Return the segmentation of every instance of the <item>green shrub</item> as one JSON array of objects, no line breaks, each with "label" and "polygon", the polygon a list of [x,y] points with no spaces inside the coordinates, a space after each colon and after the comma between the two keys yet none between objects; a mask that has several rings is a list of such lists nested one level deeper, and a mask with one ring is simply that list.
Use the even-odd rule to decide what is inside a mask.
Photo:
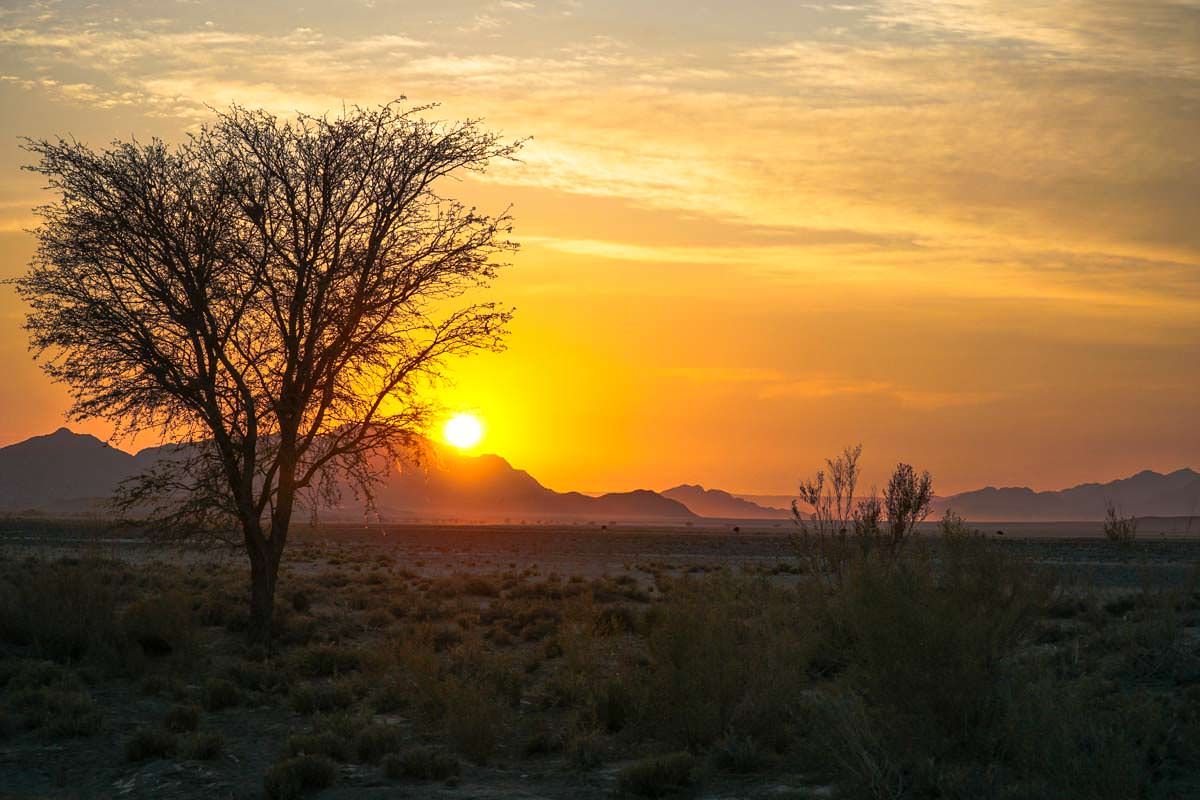
[{"label": "green shrub", "polygon": [[330,677],[357,670],[361,667],[361,657],[358,651],[345,646],[329,645],[318,645],[306,648],[298,652],[295,657],[296,670],[302,675],[309,678]]},{"label": "green shrub", "polygon": [[[841,641],[846,665],[837,689],[815,696],[823,737],[839,773],[854,795],[877,798],[913,797],[1012,798],[1115,798],[1147,796],[1179,727],[1169,723],[1162,703],[1114,691],[1115,684],[1086,677],[1098,664],[1080,660],[1080,626],[1064,628],[1053,639],[1059,650],[1043,656],[1028,647],[1045,616],[1064,617],[1051,580],[977,535],[946,537],[939,569],[923,558],[907,559],[884,569],[866,563],[858,567],[831,609],[845,635]],[[1154,634],[1145,650],[1164,651],[1172,636]],[[1115,648],[1125,653],[1139,652],[1126,641]],[[1168,615],[1160,609],[1155,618],[1166,624]]]},{"label": "green shrub", "polygon": [[1104,534],[1109,541],[1126,546],[1131,545],[1136,539],[1138,527],[1138,519],[1133,516],[1126,516],[1111,502],[1106,502],[1106,516],[1103,527]]},{"label": "green shrub", "polygon": [[429,780],[444,781],[458,775],[460,770],[458,760],[453,755],[432,747],[415,747],[398,754],[389,754],[383,758],[384,773],[391,779],[407,778],[419,780]]},{"label": "green shrub", "polygon": [[308,594],[302,590],[298,590],[292,594],[291,598],[292,608],[298,613],[307,613],[311,608],[311,601]]},{"label": "green shrub", "polygon": [[408,694],[401,682],[394,680],[390,680],[376,688],[372,698],[372,707],[376,713],[385,714],[397,711],[405,707],[408,702]]},{"label": "green shrub", "polygon": [[1067,684],[1053,679],[1029,676],[1012,684],[997,735],[1013,784],[1022,784],[1048,798],[1069,796],[1083,800],[1108,798],[1112,800],[1147,796],[1161,766],[1172,727],[1162,702],[1142,693],[1115,692],[1088,679]]},{"label": "green shrub", "polygon": [[355,738],[355,750],[358,760],[365,763],[377,764],[385,755],[397,752],[401,747],[403,740],[403,735],[400,729],[394,726],[377,723],[373,723],[361,729]]},{"label": "green shrub", "polygon": [[213,712],[236,706],[241,702],[241,695],[236,685],[227,679],[217,678],[209,678],[203,685],[201,695],[202,704],[205,710]]},{"label": "green shrub", "polygon": [[692,786],[696,778],[696,761],[690,753],[679,752],[672,754],[641,760],[622,769],[618,775],[618,791],[620,795],[650,798],[658,798],[680,793]]},{"label": "green shrub", "polygon": [[334,783],[336,775],[336,766],[333,761],[323,756],[304,755],[290,758],[278,763],[269,769],[264,778],[264,792],[268,800],[294,800],[309,792],[326,788]]},{"label": "green shrub", "polygon": [[160,656],[187,651],[194,638],[194,619],[190,599],[181,592],[171,592],[162,595],[143,598],[130,605],[123,614],[121,624],[128,639],[138,644],[147,656]]},{"label": "green shrub", "polygon": [[125,743],[125,754],[127,761],[136,762],[157,758],[166,758],[174,755],[177,748],[177,740],[174,734],[162,728],[155,726],[147,726],[137,730]]},{"label": "green shrub", "polygon": [[830,692],[813,696],[812,710],[819,727],[821,748],[825,750],[843,783],[848,783],[852,792],[847,796],[859,796],[876,800],[896,800],[904,796],[908,785],[906,774],[881,735],[878,723],[868,711],[862,697],[848,692]]},{"label": "green shrub", "polygon": [[250,660],[240,660],[228,666],[226,673],[230,679],[241,688],[246,690],[269,693],[276,693],[287,692],[287,677],[281,670],[275,669],[270,665]]},{"label": "green shrub", "polygon": [[504,711],[497,698],[487,688],[476,683],[468,683],[451,678],[444,690],[446,734],[456,750],[474,763],[485,764],[494,752],[499,741]]},{"label": "green shrub", "polygon": [[302,734],[296,734],[289,737],[286,744],[286,751],[290,756],[307,755],[317,755],[326,756],[336,761],[345,762],[350,760],[351,753],[348,741],[344,735],[330,731],[321,731]]},{"label": "green shrub", "polygon": [[839,612],[849,636],[847,681],[877,714],[874,721],[894,751],[910,750],[911,757],[944,757],[949,749],[975,743],[996,712],[1003,661],[1030,632],[1052,595],[1052,586],[1023,563],[1011,559],[981,539],[945,542],[939,581],[929,563],[915,558],[886,567],[864,563],[847,582]]},{"label": "green shrub", "polygon": [[175,705],[170,708],[164,718],[164,728],[170,732],[182,733],[196,730],[199,722],[199,710],[195,706]]},{"label": "green shrub", "polygon": [[183,739],[178,750],[184,758],[195,760],[210,761],[218,759],[224,749],[224,739],[220,733],[209,731],[194,734]]},{"label": "green shrub", "polygon": [[578,769],[587,770],[599,767],[604,761],[608,753],[604,737],[601,732],[591,727],[578,721],[569,727],[561,748],[564,756],[571,765]]},{"label": "green shrub", "polygon": [[15,670],[5,685],[6,717],[13,723],[19,722],[26,730],[37,730],[50,738],[67,738],[91,735],[99,731],[102,723],[102,712],[74,673],[50,662],[28,662]]},{"label": "green shrub", "polygon": [[353,706],[357,699],[357,686],[346,681],[335,681],[330,683],[307,683],[292,685],[289,695],[292,708],[300,714],[329,713],[345,710]]},{"label": "green shrub", "polygon": [[651,730],[687,748],[707,747],[725,735],[753,698],[771,696],[775,702],[755,706],[769,715],[764,719],[745,719],[758,727],[775,728],[788,725],[789,710],[798,697],[815,638],[808,633],[811,623],[795,596],[759,582],[742,581],[721,574],[679,581],[670,589],[659,618],[646,637],[650,662],[643,692],[629,687],[630,702],[644,707]]},{"label": "green shrub", "polygon": [[713,762],[718,768],[728,772],[743,774],[757,772],[769,763],[769,759],[755,740],[748,736],[731,736],[726,737],[714,746],[712,753]]},{"label": "green shrub", "polygon": [[87,657],[98,658],[109,663],[121,663],[126,647],[126,641],[117,620],[118,597],[112,581],[109,565],[97,561],[38,563],[27,569],[10,573],[0,584],[0,640],[19,646],[31,645],[42,656],[63,662],[75,662]]}]

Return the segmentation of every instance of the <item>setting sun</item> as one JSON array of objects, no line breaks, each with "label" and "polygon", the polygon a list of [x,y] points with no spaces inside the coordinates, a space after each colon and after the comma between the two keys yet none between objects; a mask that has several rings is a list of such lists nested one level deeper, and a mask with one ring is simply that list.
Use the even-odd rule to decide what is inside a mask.
[{"label": "setting sun", "polygon": [[476,416],[466,413],[459,413],[448,420],[444,426],[443,433],[445,440],[452,445],[461,449],[467,449],[474,446],[481,440],[483,433],[483,425]]}]

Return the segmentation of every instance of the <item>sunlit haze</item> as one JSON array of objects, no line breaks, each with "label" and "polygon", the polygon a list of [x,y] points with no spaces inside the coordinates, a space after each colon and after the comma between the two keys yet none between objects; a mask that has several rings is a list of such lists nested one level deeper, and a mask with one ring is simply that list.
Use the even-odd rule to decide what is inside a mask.
[{"label": "sunlit haze", "polygon": [[[1200,444],[1200,50],[1200,5],[1193,1],[1006,3],[978,0],[696,3],[565,0],[414,3],[363,2],[9,3],[0,19],[0,279],[20,275],[33,251],[33,207],[49,200],[17,138],[68,135],[98,146],[117,137],[177,141],[231,101],[284,113],[337,111],[345,104],[442,103],[426,114],[445,119],[476,118],[511,138],[531,137],[520,160],[440,188],[491,214],[511,208],[520,247],[487,297],[516,308],[506,351],[450,362],[439,406],[476,410],[443,438],[462,448],[475,447],[466,421],[486,420],[487,437],[476,449],[499,454],[555,490],[610,491],[693,482],[735,491],[783,494],[843,444],[863,442],[864,483],[880,483],[898,459],[933,471],[939,494],[995,483],[1051,488],[1197,464]],[[22,306],[10,287],[0,287],[0,446],[56,429],[69,402],[26,353]],[[71,423],[73,428],[108,436],[106,425]]]}]

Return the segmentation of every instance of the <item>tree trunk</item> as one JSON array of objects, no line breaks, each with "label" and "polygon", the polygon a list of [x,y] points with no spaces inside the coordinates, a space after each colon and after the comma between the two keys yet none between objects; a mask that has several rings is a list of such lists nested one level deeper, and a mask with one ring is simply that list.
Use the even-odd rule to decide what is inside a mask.
[{"label": "tree trunk", "polygon": [[264,531],[262,518],[249,509],[243,510],[242,517],[245,542],[251,565],[251,603],[249,633],[252,641],[270,646],[271,641],[275,594],[279,568],[288,533],[295,497],[295,477],[294,436],[284,436],[281,446],[276,493],[268,529]]},{"label": "tree trunk", "polygon": [[289,479],[286,489],[281,488],[278,503],[270,520],[269,536],[264,535],[261,522],[248,525],[246,533],[246,543],[251,565],[251,610],[249,631],[251,640],[269,646],[271,641],[275,593],[279,568],[289,529],[294,497],[294,490]]},{"label": "tree trunk", "polygon": [[249,547],[251,570],[251,589],[249,635],[252,641],[269,644],[272,634],[274,599],[278,574],[279,558],[273,554],[270,542],[264,540],[260,547]]}]

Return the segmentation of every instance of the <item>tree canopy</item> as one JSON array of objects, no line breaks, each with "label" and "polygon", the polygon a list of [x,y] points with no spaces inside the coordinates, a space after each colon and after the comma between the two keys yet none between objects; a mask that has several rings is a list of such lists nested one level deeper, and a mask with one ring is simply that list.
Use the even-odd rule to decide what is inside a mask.
[{"label": "tree canopy", "polygon": [[39,209],[38,250],[16,289],[30,307],[26,323],[31,345],[47,374],[67,385],[73,397],[71,417],[109,419],[124,433],[153,429],[188,446],[125,497],[143,505],[153,495],[168,491],[171,523],[210,528],[235,523],[250,556],[252,575],[270,573],[270,593],[298,493],[328,489],[343,478],[367,488],[382,458],[410,444],[431,411],[420,393],[424,379],[439,375],[447,357],[499,347],[511,312],[491,302],[463,303],[463,292],[490,284],[505,256],[515,250],[508,211],[490,217],[442,194],[455,174],[483,172],[496,159],[514,159],[521,142],[506,142],[476,121],[428,122],[429,107],[404,109],[395,103],[372,109],[350,109],[335,117],[300,115],[290,119],[235,106],[174,148],[161,141],[118,141],[102,151],[68,139],[26,140],[25,147],[40,158],[30,169],[47,177],[59,199]]}]

